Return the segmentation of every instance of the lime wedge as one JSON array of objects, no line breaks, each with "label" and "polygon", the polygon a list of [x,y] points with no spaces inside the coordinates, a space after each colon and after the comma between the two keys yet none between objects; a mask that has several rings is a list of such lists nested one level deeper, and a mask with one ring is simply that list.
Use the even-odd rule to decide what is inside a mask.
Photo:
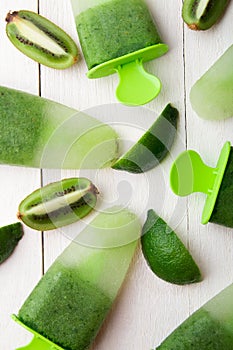
[{"label": "lime wedge", "polygon": [[3,227],[0,228],[0,264],[4,262],[13,252],[19,242],[23,236],[23,229],[21,223],[17,223]]},{"label": "lime wedge", "polygon": [[168,104],[159,117],[151,127],[132,148],[115,163],[112,167],[113,169],[126,171],[132,173],[142,173],[150,170],[157,166],[167,155],[171,149],[176,135],[177,128],[177,124],[179,112],[170,104]]},{"label": "lime wedge", "polygon": [[151,270],[160,278],[171,283],[181,285],[199,282],[202,280],[200,271],[189,252],[180,240],[176,234],[153,210],[149,210],[147,220],[143,228],[141,241],[143,254]]}]

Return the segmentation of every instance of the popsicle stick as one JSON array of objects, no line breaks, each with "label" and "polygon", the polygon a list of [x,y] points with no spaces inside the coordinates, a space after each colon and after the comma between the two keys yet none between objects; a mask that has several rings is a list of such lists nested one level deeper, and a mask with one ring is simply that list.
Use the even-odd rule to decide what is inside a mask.
[{"label": "popsicle stick", "polygon": [[127,105],[134,106],[144,105],[154,99],[160,93],[161,89],[161,83],[159,79],[155,76],[150,74],[144,69],[143,64],[139,59],[135,61],[121,66],[119,66],[117,70],[120,80],[118,87],[116,91],[116,95],[119,101]]},{"label": "popsicle stick", "polygon": [[62,350],[64,349],[57,345],[56,345],[53,343],[48,339],[39,334],[25,325],[13,314],[12,317],[13,320],[30,333],[34,335],[33,339],[32,340],[29,344],[15,350]]}]

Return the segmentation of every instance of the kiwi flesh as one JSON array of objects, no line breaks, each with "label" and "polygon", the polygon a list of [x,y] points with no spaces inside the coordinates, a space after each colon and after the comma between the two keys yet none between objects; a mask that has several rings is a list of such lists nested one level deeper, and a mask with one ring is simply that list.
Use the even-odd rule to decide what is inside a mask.
[{"label": "kiwi flesh", "polygon": [[9,12],[6,17],[6,32],[8,37],[15,47],[32,59],[46,66],[57,69],[65,69],[71,66],[78,61],[78,57],[79,55],[77,46],[73,39],[60,28],[56,25],[44,17],[31,11],[22,10],[20,11]]},{"label": "kiwi flesh", "polygon": [[66,179],[50,184],[35,191],[25,198],[19,205],[18,218],[24,222],[28,226],[39,231],[46,231],[51,230],[71,224],[79,220],[84,217],[92,211],[96,204],[98,191],[91,181],[85,178],[69,178],[71,179]]}]

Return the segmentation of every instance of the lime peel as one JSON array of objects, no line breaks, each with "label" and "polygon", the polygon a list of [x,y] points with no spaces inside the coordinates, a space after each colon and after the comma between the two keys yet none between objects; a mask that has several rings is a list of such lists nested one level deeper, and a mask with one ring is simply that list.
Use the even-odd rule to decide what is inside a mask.
[{"label": "lime peel", "polygon": [[17,223],[6,226],[0,228],[0,264],[10,257],[17,245],[23,236],[23,229],[21,223]]},{"label": "lime peel", "polygon": [[143,228],[141,240],[143,254],[151,270],[160,278],[168,282],[175,284],[182,285],[199,282],[202,280],[201,274],[199,269],[189,252],[173,230],[168,226],[166,222],[157,215],[153,210],[149,210],[146,222]]},{"label": "lime peel", "polygon": [[126,171],[132,173],[142,173],[150,170],[159,165],[162,161],[168,154],[173,144],[176,134],[179,111],[170,104],[168,104],[159,117],[155,122],[150,128],[131,149],[118,160],[112,167],[113,169]]}]

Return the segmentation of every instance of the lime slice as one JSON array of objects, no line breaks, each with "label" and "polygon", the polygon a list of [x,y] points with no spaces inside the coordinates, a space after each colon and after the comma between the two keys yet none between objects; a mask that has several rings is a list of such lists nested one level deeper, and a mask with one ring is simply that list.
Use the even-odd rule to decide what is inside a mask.
[{"label": "lime slice", "polygon": [[181,285],[199,282],[202,280],[200,271],[189,252],[177,236],[175,232],[152,210],[149,210],[147,220],[143,228],[141,241],[143,254],[151,270],[160,278],[171,283]]},{"label": "lime slice", "polygon": [[115,163],[112,167],[113,169],[127,171],[131,173],[142,173],[150,170],[157,166],[167,155],[171,149],[176,135],[177,128],[177,124],[179,112],[170,104],[168,104],[159,117],[151,127],[133,147]]},{"label": "lime slice", "polygon": [[23,236],[23,229],[21,223],[17,223],[3,227],[0,228],[0,264],[4,262],[13,252],[19,242]]}]

